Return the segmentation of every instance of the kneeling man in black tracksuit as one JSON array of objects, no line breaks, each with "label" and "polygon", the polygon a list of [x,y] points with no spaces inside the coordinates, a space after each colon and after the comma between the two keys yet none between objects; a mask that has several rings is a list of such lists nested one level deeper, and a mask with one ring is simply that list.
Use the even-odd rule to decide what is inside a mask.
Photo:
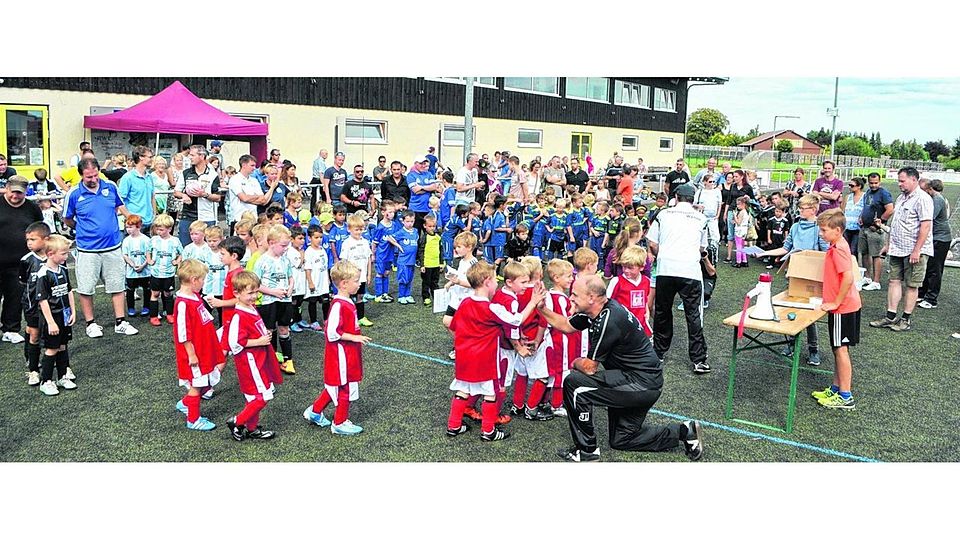
[{"label": "kneeling man in black tracksuit", "polygon": [[[670,451],[681,445],[690,459],[697,460],[703,456],[703,445],[699,421],[688,421],[660,426],[644,424],[647,413],[660,397],[663,382],[662,364],[636,318],[620,304],[606,297],[606,289],[602,279],[595,275],[578,278],[572,289],[571,300],[575,314],[568,319],[549,310],[539,303],[540,313],[553,328],[564,333],[588,331],[589,343],[587,357],[575,359],[572,370],[563,383],[564,401],[574,442],[573,448],[559,450],[560,457],[570,461],[597,461],[600,454],[594,427],[593,408],[597,405],[608,408],[610,446],[614,449],[634,451]],[[545,294],[540,286],[533,300],[542,302]]]}]

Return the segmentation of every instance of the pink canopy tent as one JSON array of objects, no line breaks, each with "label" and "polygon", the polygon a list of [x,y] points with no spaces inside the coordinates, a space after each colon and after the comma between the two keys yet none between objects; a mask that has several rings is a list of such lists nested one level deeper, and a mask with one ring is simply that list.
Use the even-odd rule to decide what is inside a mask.
[{"label": "pink canopy tent", "polygon": [[236,118],[212,106],[196,96],[179,81],[176,81],[162,91],[142,102],[121,111],[106,115],[84,116],[84,128],[124,132],[157,133],[171,134],[208,135],[220,138],[250,141],[251,154],[261,161],[267,157],[267,143],[268,125]]}]

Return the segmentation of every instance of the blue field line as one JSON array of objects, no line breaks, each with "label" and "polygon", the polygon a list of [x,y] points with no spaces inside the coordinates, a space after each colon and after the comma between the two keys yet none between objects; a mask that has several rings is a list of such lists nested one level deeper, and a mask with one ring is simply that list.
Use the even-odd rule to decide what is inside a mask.
[{"label": "blue field line", "polygon": [[[781,444],[858,462],[881,463],[878,460],[831,449],[742,429],[700,419],[702,425],[757,439],[761,439],[778,444]],[[368,346],[429,361],[443,365],[452,366],[453,362],[393,347],[378,344],[370,342]],[[681,421],[694,420],[692,418],[652,408],[649,412]]]}]

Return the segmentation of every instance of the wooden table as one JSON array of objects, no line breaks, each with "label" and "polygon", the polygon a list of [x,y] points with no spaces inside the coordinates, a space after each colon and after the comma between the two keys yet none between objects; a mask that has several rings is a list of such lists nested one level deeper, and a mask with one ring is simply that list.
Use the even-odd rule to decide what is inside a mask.
[{"label": "wooden table", "polygon": [[[730,364],[725,414],[726,419],[744,424],[787,433],[792,433],[796,398],[798,373],[800,369],[832,375],[832,371],[800,366],[801,336],[808,327],[823,318],[827,313],[819,309],[806,309],[791,307],[773,306],[779,321],[772,321],[751,319],[750,315],[755,307],[751,306],[748,310],[744,325],[744,338],[748,344],[741,346],[737,335],[742,311],[723,319],[723,324],[733,328],[733,346]],[[790,367],[791,375],[786,417],[785,429],[743,419],[733,418],[733,405],[736,365],[739,353],[758,349],[764,349],[774,354],[778,361],[756,360],[757,362],[780,367]],[[765,333],[780,336],[776,341],[760,341],[760,336]],[[786,355],[775,347],[783,348],[792,344],[793,355]],[[782,292],[773,299],[798,300],[786,296],[786,292]],[[793,321],[788,318],[789,312],[797,315]]]}]

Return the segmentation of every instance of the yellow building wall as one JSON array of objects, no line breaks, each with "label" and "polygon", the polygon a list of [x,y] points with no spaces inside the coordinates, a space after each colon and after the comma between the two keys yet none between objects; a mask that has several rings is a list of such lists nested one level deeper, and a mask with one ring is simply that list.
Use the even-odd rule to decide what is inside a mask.
[{"label": "yellow building wall", "polygon": [[[337,123],[344,118],[361,118],[388,122],[387,144],[344,144],[343,127],[339,131],[339,150],[346,152],[346,168],[361,162],[371,173],[379,155],[408,164],[414,155],[425,153],[429,146],[437,146],[442,162],[455,169],[462,163],[462,146],[438,145],[441,124],[462,124],[462,117],[396,112],[248,102],[210,99],[208,103],[232,114],[266,115],[271,128],[268,143],[269,148],[280,148],[283,159],[289,159],[298,165],[299,178],[309,178],[311,165],[321,148],[329,149],[328,164],[332,164]],[[497,150],[508,150],[526,162],[538,155],[545,159],[555,155],[570,155],[571,133],[591,133],[594,164],[602,167],[615,151],[634,164],[640,156],[648,166],[670,166],[683,154],[684,134],[567,124],[475,118],[476,134],[473,151],[492,154]],[[53,174],[57,174],[75,153],[79,142],[90,139],[90,131],[83,128],[83,118],[93,106],[125,108],[139,103],[150,96],[5,88],[0,88],[0,103],[43,105],[49,106],[50,156]],[[542,148],[520,148],[517,144],[518,128],[539,129],[543,131]],[[638,136],[638,151],[624,151],[621,146],[623,135]],[[659,144],[661,136],[673,139],[672,151],[660,151]]]}]

